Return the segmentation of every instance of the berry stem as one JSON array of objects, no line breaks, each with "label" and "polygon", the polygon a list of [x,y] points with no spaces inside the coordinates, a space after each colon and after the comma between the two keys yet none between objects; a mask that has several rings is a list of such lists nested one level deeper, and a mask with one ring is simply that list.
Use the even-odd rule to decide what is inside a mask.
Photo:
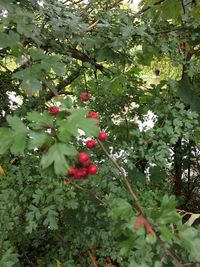
[{"label": "berry stem", "polygon": [[[114,165],[119,171],[120,172],[127,187],[127,188],[135,202],[135,204],[137,208],[144,217],[149,224],[150,226],[151,224],[147,218],[147,217],[142,206],[141,205],[136,195],[132,189],[128,178],[121,167],[117,162],[117,161],[112,158],[112,157],[106,149],[104,145],[98,140],[97,139],[98,143],[106,155],[111,161]],[[164,241],[161,240],[161,239],[155,231],[155,233],[157,238],[163,247],[167,255],[169,255],[176,263],[178,267],[183,267],[184,265],[181,260],[171,249],[171,248],[166,245]],[[153,230],[153,227],[152,228]]]},{"label": "berry stem", "polygon": [[99,145],[100,145],[104,152],[111,161],[119,171],[121,174],[128,189],[128,190],[133,198],[138,209],[143,216],[146,217],[145,214],[145,213],[141,205],[138,200],[137,196],[136,195],[133,191],[131,187],[131,185],[125,174],[123,170],[117,162],[117,161],[113,159],[106,149],[104,145],[98,140]]}]

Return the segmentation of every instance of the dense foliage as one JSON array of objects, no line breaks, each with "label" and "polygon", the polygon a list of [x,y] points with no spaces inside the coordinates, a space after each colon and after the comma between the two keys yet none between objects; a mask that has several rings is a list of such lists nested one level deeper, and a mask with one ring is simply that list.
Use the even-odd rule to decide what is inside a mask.
[{"label": "dense foliage", "polygon": [[[17,266],[96,267],[143,267],[200,266],[200,187],[199,172],[200,120],[199,59],[200,1],[182,0],[141,0],[137,13],[131,9],[131,1],[107,0],[74,1],[54,0],[35,1],[31,0],[16,1],[12,0],[0,0],[0,190],[0,266],[5,267]],[[93,164],[85,167],[79,153],[86,151]],[[72,176],[72,165],[76,169]]]}]

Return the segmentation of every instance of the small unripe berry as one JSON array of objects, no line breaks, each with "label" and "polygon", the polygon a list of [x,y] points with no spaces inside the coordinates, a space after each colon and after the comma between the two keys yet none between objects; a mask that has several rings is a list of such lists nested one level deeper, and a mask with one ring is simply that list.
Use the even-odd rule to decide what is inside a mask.
[{"label": "small unripe berry", "polygon": [[89,139],[86,143],[87,148],[90,149],[94,149],[96,145],[96,141],[92,139],[90,141]]},{"label": "small unripe berry", "polygon": [[106,133],[102,131],[102,132],[99,133],[98,138],[100,141],[105,141],[107,138],[107,134]]},{"label": "small unripe berry", "polygon": [[98,113],[94,112],[89,112],[88,117],[89,118],[95,119],[99,119],[100,117]]},{"label": "small unripe berry", "polygon": [[81,100],[84,102],[89,100],[89,93],[85,91],[86,92],[82,92],[80,96]]},{"label": "small unripe berry", "polygon": [[93,164],[89,166],[88,170],[88,174],[93,175],[95,175],[97,173],[98,169],[97,165],[95,164]]},{"label": "small unripe berry", "polygon": [[48,108],[48,110],[49,114],[54,116],[58,114],[60,112],[60,108],[57,106],[52,106]]},{"label": "small unripe berry", "polygon": [[89,157],[87,153],[86,152],[82,152],[78,155],[78,159],[80,163],[82,163],[90,159],[89,158]]}]

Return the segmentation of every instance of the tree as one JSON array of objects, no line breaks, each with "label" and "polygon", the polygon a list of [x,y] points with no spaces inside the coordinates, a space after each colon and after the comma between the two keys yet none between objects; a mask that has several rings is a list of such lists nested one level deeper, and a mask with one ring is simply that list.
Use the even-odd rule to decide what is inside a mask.
[{"label": "tree", "polygon": [[[56,1],[52,0],[40,1],[26,1],[2,0],[0,4],[1,9],[0,56],[1,95],[0,100],[0,165],[0,225],[2,234],[0,246],[0,266],[129,266],[200,266],[200,234],[198,222],[199,214],[199,91],[198,87],[199,79],[199,23],[200,13],[199,2],[183,0],[142,1],[138,13],[132,12],[130,6],[122,1]],[[153,84],[150,76],[146,82],[143,76],[148,75],[153,71],[160,75],[160,81]],[[150,112],[153,114],[152,127],[144,126]],[[91,144],[86,146],[87,137]]]}]

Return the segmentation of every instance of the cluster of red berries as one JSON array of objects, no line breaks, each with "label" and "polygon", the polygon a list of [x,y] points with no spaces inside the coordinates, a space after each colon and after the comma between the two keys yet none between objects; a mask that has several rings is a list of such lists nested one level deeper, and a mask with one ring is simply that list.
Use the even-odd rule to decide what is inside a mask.
[{"label": "cluster of red berries", "polygon": [[97,165],[96,164],[92,164],[88,154],[85,152],[81,152],[78,156],[78,163],[79,167],[73,167],[75,166],[70,167],[69,172],[68,170],[67,176],[72,177],[76,179],[87,179],[88,177],[88,175],[94,175],[97,173],[98,169]]},{"label": "cluster of red berries", "polygon": [[[96,164],[92,164],[87,152],[81,152],[78,156],[78,163],[80,166],[79,168],[73,167],[75,166],[70,167],[69,172],[68,170],[67,176],[72,177],[76,179],[87,179],[88,177],[88,175],[94,175],[97,173],[98,169],[97,165]],[[91,150],[95,148],[97,143],[94,139],[91,139],[86,142],[86,147]],[[99,133],[98,138],[101,141],[105,141],[107,138],[107,134],[103,131]],[[98,114],[94,112],[90,112],[88,115],[88,118],[97,119],[99,119],[99,115]]]},{"label": "cluster of red berries", "polygon": [[[89,175],[94,175],[97,173],[98,169],[97,165],[92,163],[87,152],[81,152],[78,156],[78,163],[75,165],[78,167],[72,166],[71,166],[67,174],[68,177],[72,177],[76,179],[87,179]],[[48,109],[49,114],[53,116],[55,116],[60,112],[60,108],[57,106],[50,106]],[[97,143],[94,139],[91,139],[86,142],[86,147],[91,150],[95,148]],[[81,93],[80,97],[82,101],[88,101],[90,97],[89,93],[85,91]],[[87,117],[91,119],[99,119],[100,117],[98,113],[91,111],[88,115]],[[101,141],[105,141],[107,138],[107,134],[103,131],[101,131],[98,136],[98,140]],[[97,128],[100,125],[96,124]]]}]

